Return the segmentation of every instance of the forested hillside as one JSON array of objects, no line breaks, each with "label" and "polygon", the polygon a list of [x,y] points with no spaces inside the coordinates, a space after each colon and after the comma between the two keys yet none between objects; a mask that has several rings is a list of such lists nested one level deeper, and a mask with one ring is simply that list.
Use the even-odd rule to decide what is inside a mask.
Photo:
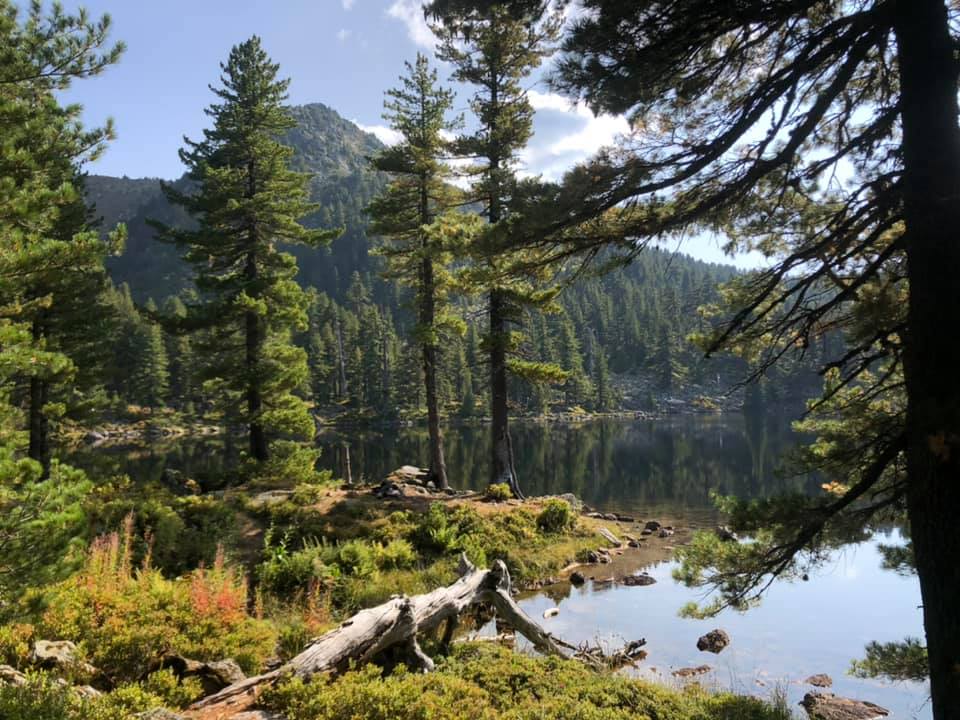
[{"label": "forested hillside", "polygon": [[[412,319],[409,292],[381,278],[382,260],[373,253],[378,241],[367,234],[369,219],[364,209],[386,185],[386,176],[371,169],[369,158],[383,148],[382,142],[320,103],[290,108],[298,124],[283,137],[294,149],[293,168],[311,174],[311,199],[321,207],[304,221],[309,227],[344,228],[344,233],[325,248],[291,247],[299,266],[298,281],[313,294],[310,329],[298,340],[309,352],[311,375],[309,392],[318,404],[346,403],[353,407],[395,412],[420,408],[419,360],[409,346]],[[711,362],[709,371],[687,336],[705,328],[697,307],[717,301],[717,285],[735,276],[731,267],[699,262],[687,256],[652,249],[613,273],[583,276],[560,294],[563,313],[549,314],[531,311],[525,321],[528,336],[522,352],[530,360],[554,362],[571,374],[567,382],[549,387],[513,378],[516,411],[535,412],[579,406],[590,409],[646,408],[658,398],[695,387],[716,395],[730,389],[744,369],[735,358]],[[129,297],[140,306],[152,299],[160,307],[189,288],[192,274],[174,247],[158,241],[149,218],[173,225],[188,225],[187,215],[166,200],[159,179],[115,178],[95,175],[87,177],[87,194],[105,228],[125,221],[129,233],[124,253],[107,261],[115,285],[129,287]],[[467,322],[467,333],[445,338],[440,371],[440,398],[448,413],[469,415],[482,412],[487,377],[479,349],[482,319],[466,299],[459,300],[458,311]],[[115,364],[122,375],[126,366],[156,365],[142,340],[139,354],[132,339]],[[170,374],[184,364],[172,356],[185,353],[185,337],[168,341]],[[175,396],[191,383],[176,377],[167,380]],[[129,322],[137,325],[130,301],[118,298]],[[174,396],[167,399],[179,407],[203,398]],[[150,332],[144,328],[132,335],[145,338]],[[182,189],[188,182],[179,178],[173,185]]]}]

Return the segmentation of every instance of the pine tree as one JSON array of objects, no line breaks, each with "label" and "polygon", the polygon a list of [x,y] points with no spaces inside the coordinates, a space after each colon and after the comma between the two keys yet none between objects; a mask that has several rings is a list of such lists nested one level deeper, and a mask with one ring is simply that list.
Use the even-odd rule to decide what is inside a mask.
[{"label": "pine tree", "polygon": [[294,125],[283,106],[289,81],[278,79],[278,66],[270,61],[256,36],[233,48],[226,63],[222,64],[221,87],[212,90],[220,101],[206,110],[214,123],[199,142],[188,141],[180,155],[197,190],[187,194],[165,185],[167,197],[190,212],[198,226],[188,231],[158,225],[162,238],[180,245],[197,271],[195,282],[201,299],[188,305],[185,327],[209,329],[209,344],[200,350],[209,363],[204,370],[205,377],[221,379],[229,393],[228,416],[239,418],[248,428],[250,457],[261,463],[269,458],[268,435],[312,437],[314,427],[305,402],[292,393],[307,378],[306,352],[291,343],[291,331],[307,328],[307,298],[296,282],[296,260],[277,246],[281,243],[320,244],[340,233],[307,229],[296,221],[316,208],[307,202],[307,176],[287,169],[292,150],[278,142],[277,135]]},{"label": "pine tree", "polygon": [[[471,285],[485,294],[488,323],[485,350],[488,355],[490,371],[491,438],[491,483],[507,483],[516,497],[523,498],[516,473],[509,429],[509,392],[508,387],[509,355],[518,348],[511,326],[519,323],[525,306],[551,302],[553,295],[517,279],[516,258],[502,251],[502,240],[510,219],[510,206],[517,196],[516,166],[519,153],[531,138],[533,110],[522,83],[551,51],[550,44],[559,31],[559,18],[542,3],[488,3],[465,10],[454,3],[440,1],[428,4],[426,12],[442,21],[433,27],[441,41],[438,57],[454,65],[453,79],[479,87],[470,102],[479,126],[474,134],[457,138],[457,153],[481,161],[472,171],[477,177],[468,196],[481,204],[490,228],[476,235],[473,251],[479,261],[466,277]],[[512,367],[532,378],[547,367],[514,360]]]},{"label": "pine tree", "polygon": [[438,360],[441,332],[451,319],[444,307],[449,284],[450,247],[444,242],[447,236],[442,230],[428,230],[436,217],[449,209],[459,198],[450,185],[451,171],[442,159],[450,150],[443,134],[457,128],[457,121],[446,119],[453,102],[453,92],[438,87],[436,71],[430,69],[427,57],[418,53],[415,64],[406,63],[407,75],[401,78],[401,87],[387,91],[386,118],[401,137],[401,142],[383,151],[373,162],[377,169],[391,174],[392,181],[385,194],[375,200],[368,209],[374,221],[371,229],[388,240],[380,251],[387,259],[387,274],[414,289],[417,319],[415,338],[420,350],[428,416],[431,479],[441,488],[448,488],[440,419],[438,391]]},{"label": "pine tree", "polygon": [[[189,333],[174,333],[168,332],[163,335],[167,359],[169,382],[169,401],[176,407],[183,410],[196,401],[193,374],[196,359],[193,354]],[[187,309],[181,298],[174,296],[165,301],[162,311],[164,317],[175,318],[177,322],[181,322],[187,318]]]},{"label": "pine tree", "polygon": [[151,298],[145,305],[146,315],[135,325],[133,344],[135,356],[133,368],[129,380],[128,397],[140,405],[155,408],[165,406],[168,396],[169,386],[168,357],[161,326],[153,319],[157,314],[157,306]]}]

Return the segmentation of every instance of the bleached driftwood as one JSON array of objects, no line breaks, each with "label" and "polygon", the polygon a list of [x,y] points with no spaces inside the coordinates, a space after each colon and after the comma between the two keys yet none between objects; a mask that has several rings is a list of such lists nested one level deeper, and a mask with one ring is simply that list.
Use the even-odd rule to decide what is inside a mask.
[{"label": "bleached driftwood", "polygon": [[358,665],[368,662],[389,648],[398,647],[406,651],[409,663],[425,671],[433,669],[433,661],[419,648],[418,635],[438,629],[446,621],[445,641],[449,641],[458,617],[471,606],[486,603],[493,606],[498,617],[510,625],[544,654],[563,655],[563,649],[573,647],[553,637],[525,614],[512,598],[509,574],[504,562],[497,560],[490,569],[477,569],[462,555],[460,563],[460,578],[450,586],[439,588],[429,593],[410,597],[396,597],[378,606],[361,611],[342,623],[339,627],[314,640],[304,651],[276,670],[243,680],[197,702],[190,709],[205,708],[227,702],[239,695],[253,691],[282,677],[293,675],[308,679],[316,674],[344,672],[353,662]]}]

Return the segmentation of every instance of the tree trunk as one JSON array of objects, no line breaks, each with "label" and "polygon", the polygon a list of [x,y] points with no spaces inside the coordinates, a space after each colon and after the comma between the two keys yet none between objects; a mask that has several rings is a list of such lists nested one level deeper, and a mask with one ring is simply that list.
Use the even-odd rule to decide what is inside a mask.
[{"label": "tree trunk", "polygon": [[42,479],[48,477],[50,465],[49,438],[49,422],[44,411],[44,406],[48,403],[49,385],[47,380],[35,376],[30,378],[29,427],[29,445],[28,454],[30,458],[40,463],[42,467]]},{"label": "tree trunk", "polygon": [[430,476],[438,488],[445,489],[449,487],[444,454],[443,440],[440,424],[439,406],[437,388],[437,369],[438,349],[434,340],[433,331],[435,320],[435,287],[432,261],[426,257],[421,265],[422,287],[420,309],[420,323],[423,330],[429,329],[428,339],[423,343],[422,349],[424,380],[428,417],[428,427],[430,447]]},{"label": "tree trunk", "polygon": [[497,290],[490,291],[489,300],[491,426],[492,445],[491,450],[491,483],[507,483],[514,496],[523,499],[514,468],[512,447],[509,432],[508,401],[508,380],[506,358],[507,332],[507,322],[505,316],[505,300]]},{"label": "tree trunk", "polygon": [[960,339],[951,324],[960,314],[960,244],[956,238],[960,222],[960,130],[957,123],[957,68],[943,0],[919,0],[895,3],[895,26],[900,74],[903,139],[905,236],[910,294],[905,355],[905,372],[907,393],[908,471],[907,504],[922,599],[930,668],[932,707],[935,720],[960,719],[960,574],[960,464]]},{"label": "tree trunk", "polygon": [[[247,376],[246,382],[247,386],[246,397],[249,422],[249,449],[251,457],[260,462],[268,460],[268,449],[265,431],[261,418],[262,400],[259,376],[259,365],[263,342],[262,324],[259,315],[254,311],[250,310],[245,313],[246,352],[245,356]],[[255,283],[258,275],[255,252],[251,251],[247,258],[245,271],[246,279],[249,284]]]},{"label": "tree trunk", "polygon": [[339,313],[335,314],[335,331],[337,344],[338,388],[337,395],[338,399],[342,400],[347,396],[348,390],[344,351]]},{"label": "tree trunk", "polygon": [[507,622],[544,654],[563,655],[563,648],[572,648],[553,637],[527,616],[512,598],[509,573],[503,562],[498,560],[490,570],[477,569],[463,556],[461,560],[460,579],[450,586],[440,588],[429,593],[412,597],[396,597],[383,604],[357,613],[335,629],[316,639],[302,652],[277,670],[238,682],[194,704],[192,710],[217,706],[286,676],[293,675],[306,679],[325,672],[342,673],[353,665],[366,663],[390,648],[401,647],[406,651],[409,664],[426,671],[433,669],[433,661],[420,650],[417,638],[420,634],[436,630],[441,624],[457,618],[470,606],[482,603],[492,604],[499,618]]}]

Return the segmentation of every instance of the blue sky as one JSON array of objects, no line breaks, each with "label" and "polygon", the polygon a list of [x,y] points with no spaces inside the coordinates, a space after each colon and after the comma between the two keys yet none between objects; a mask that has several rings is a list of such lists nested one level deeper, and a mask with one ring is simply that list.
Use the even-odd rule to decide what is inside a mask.
[{"label": "blue sky", "polygon": [[[387,142],[391,136],[381,117],[384,90],[395,85],[405,60],[412,60],[418,50],[432,54],[433,40],[423,20],[419,0],[141,0],[65,0],[68,11],[83,5],[95,16],[108,12],[113,18],[113,38],[128,44],[121,62],[98,77],[79,82],[66,94],[69,100],[83,104],[85,121],[92,125],[113,117],[119,137],[89,171],[100,174],[175,178],[184,171],[177,156],[184,135],[197,139],[208,122],[203,110],[214,99],[207,86],[218,81],[219,65],[234,45],[257,33],[267,51],[291,80],[290,103],[323,102]],[[534,138],[524,156],[522,171],[556,179],[572,164],[588,157],[629,129],[624,117],[598,117],[550,92],[537,76],[529,81],[529,95],[537,111]],[[728,262],[713,239],[700,237],[682,244],[681,250],[712,261]],[[458,88],[458,111],[465,111],[469,90]],[[449,68],[439,65],[441,80],[449,77]],[[755,264],[746,257],[736,264]]]}]

